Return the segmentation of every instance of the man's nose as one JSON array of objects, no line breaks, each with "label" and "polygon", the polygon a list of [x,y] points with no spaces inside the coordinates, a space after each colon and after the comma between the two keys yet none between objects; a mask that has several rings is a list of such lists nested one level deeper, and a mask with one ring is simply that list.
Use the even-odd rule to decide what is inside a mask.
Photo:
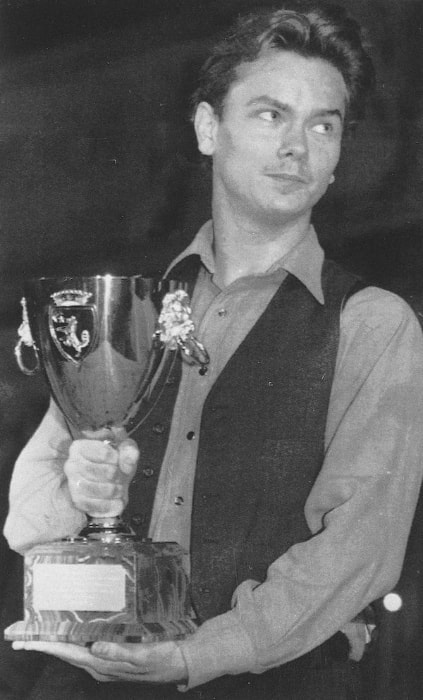
[{"label": "man's nose", "polygon": [[308,146],[305,131],[301,126],[293,125],[283,130],[280,137],[280,142],[278,150],[278,156],[281,158],[302,158],[307,154]]}]

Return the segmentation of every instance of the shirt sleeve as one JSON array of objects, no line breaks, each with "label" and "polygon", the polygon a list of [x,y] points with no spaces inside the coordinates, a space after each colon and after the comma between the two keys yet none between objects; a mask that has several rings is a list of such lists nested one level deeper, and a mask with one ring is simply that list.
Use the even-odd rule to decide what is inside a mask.
[{"label": "shirt sleeve", "polygon": [[86,520],[85,515],[75,508],[72,502],[63,469],[72,439],[62,414],[52,400],[49,408],[39,427],[21,453],[16,463],[12,476],[9,498],[9,510],[4,529],[4,534],[11,548],[23,554],[26,550],[34,545],[76,534],[81,530]]},{"label": "shirt sleeve", "polygon": [[302,655],[332,636],[368,604],[391,590],[399,578],[411,523],[421,484],[423,445],[421,424],[423,413],[423,344],[421,328],[411,309],[395,295],[372,287],[359,292],[349,300],[341,316],[340,342],[327,422],[325,461],[305,506],[305,515],[313,536],[305,542],[295,545],[269,567],[265,582],[245,581],[235,590],[232,610],[204,623],[195,634],[181,643],[189,674],[189,688],[225,674],[236,674],[247,671],[260,673]]}]

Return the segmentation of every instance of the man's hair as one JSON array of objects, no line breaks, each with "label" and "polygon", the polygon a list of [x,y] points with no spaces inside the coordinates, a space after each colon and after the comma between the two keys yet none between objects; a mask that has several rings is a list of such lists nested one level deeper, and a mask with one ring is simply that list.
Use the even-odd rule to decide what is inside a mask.
[{"label": "man's hair", "polygon": [[256,60],[262,52],[271,49],[295,52],[303,57],[323,59],[333,65],[343,76],[348,92],[348,121],[353,122],[364,117],[366,98],[374,83],[374,71],[371,59],[364,48],[360,28],[356,21],[348,16],[344,8],[334,5],[325,5],[303,0],[284,2],[282,9],[260,11],[241,17],[229,31],[217,44],[200,71],[198,86],[192,100],[194,111],[201,101],[209,102],[218,116],[222,117],[225,98],[231,85],[237,78],[236,70],[239,65]]}]

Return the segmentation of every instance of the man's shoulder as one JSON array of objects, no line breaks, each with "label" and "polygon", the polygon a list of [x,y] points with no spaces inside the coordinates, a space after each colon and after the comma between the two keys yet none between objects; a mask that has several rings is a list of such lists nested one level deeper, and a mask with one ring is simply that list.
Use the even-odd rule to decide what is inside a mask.
[{"label": "man's shoulder", "polygon": [[383,326],[387,332],[394,331],[402,325],[414,324],[418,325],[418,321],[414,312],[407,302],[397,294],[382,288],[372,285],[368,285],[361,288],[349,297],[342,314],[342,325],[359,324],[363,324],[370,328],[379,328]]}]

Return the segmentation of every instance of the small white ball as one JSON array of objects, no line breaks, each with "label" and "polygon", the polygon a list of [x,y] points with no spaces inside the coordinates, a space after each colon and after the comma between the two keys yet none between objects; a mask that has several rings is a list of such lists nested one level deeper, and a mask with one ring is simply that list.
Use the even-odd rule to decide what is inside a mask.
[{"label": "small white ball", "polygon": [[402,606],[403,602],[401,596],[396,593],[390,593],[385,595],[383,599],[383,604],[386,610],[390,612],[396,612],[400,610]]}]

